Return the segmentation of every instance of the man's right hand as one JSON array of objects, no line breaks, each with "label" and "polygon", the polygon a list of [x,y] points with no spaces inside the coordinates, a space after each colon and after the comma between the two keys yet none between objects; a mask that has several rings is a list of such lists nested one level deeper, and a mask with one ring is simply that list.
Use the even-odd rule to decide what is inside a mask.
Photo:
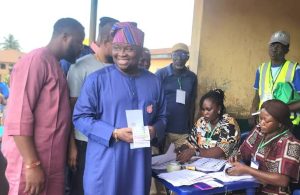
[{"label": "man's right hand", "polygon": [[41,193],[44,189],[45,185],[45,175],[43,171],[41,166],[37,166],[37,167],[26,169],[25,173],[26,185],[24,192],[29,194],[30,195],[37,195]]},{"label": "man's right hand", "polygon": [[127,127],[125,128],[115,129],[114,132],[117,136],[118,139],[128,143],[132,143],[133,141],[132,129]]},{"label": "man's right hand", "polygon": [[70,140],[68,151],[68,164],[70,168],[74,171],[76,170],[77,166],[77,160],[78,152],[77,147],[75,143],[75,142],[74,138],[73,140]]}]

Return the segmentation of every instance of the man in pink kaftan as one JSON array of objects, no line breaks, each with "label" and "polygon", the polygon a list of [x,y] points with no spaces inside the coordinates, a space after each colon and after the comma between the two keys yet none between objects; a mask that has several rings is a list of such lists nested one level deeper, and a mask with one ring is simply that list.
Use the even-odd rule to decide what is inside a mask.
[{"label": "man in pink kaftan", "polygon": [[24,56],[14,67],[12,72],[10,85],[11,89],[11,94],[8,101],[7,114],[5,121],[5,131],[2,146],[3,153],[7,160],[6,176],[9,183],[9,195],[26,194],[64,195],[64,171],[66,164],[66,158],[70,127],[71,115],[68,90],[66,79],[58,61],[63,58],[74,61],[82,48],[82,41],[84,37],[84,28],[79,22],[71,18],[64,18],[57,21],[54,26],[54,31],[50,43],[45,47],[37,49]]}]

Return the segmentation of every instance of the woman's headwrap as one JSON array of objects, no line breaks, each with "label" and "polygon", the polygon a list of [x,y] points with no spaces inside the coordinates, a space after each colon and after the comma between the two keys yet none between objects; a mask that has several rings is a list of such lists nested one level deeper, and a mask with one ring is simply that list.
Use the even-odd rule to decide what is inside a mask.
[{"label": "woman's headwrap", "polygon": [[284,125],[285,127],[292,128],[293,125],[290,119],[290,111],[288,106],[284,103],[282,101],[273,99],[274,100],[269,100],[263,103],[261,107],[262,110],[263,108],[276,120],[280,123]]},{"label": "woman's headwrap", "polygon": [[137,28],[137,23],[131,22],[118,22],[113,25],[111,32],[111,34],[113,38],[113,43],[125,43],[130,45],[134,45],[138,46],[143,47],[144,37],[144,32]]}]

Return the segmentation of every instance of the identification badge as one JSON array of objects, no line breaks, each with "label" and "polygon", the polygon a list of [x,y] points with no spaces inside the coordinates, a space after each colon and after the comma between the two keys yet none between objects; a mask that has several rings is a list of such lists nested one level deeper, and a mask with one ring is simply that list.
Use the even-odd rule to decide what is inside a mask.
[{"label": "identification badge", "polygon": [[255,168],[253,169],[258,169],[259,165],[259,163],[252,158],[251,161],[250,167]]},{"label": "identification badge", "polygon": [[185,104],[185,100],[186,94],[185,96],[186,92],[185,91],[178,89],[176,91],[176,103],[178,103]]}]

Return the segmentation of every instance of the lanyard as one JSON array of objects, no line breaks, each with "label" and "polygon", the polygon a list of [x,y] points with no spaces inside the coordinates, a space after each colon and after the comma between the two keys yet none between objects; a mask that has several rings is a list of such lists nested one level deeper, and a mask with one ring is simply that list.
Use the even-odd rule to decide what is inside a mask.
[{"label": "lanyard", "polygon": [[256,156],[258,152],[258,150],[263,148],[272,141],[277,138],[281,136],[282,135],[283,135],[289,131],[287,130],[285,130],[285,131],[277,135],[266,142],[263,142],[263,138],[261,141],[254,155],[254,161],[256,161]]},{"label": "lanyard", "polygon": [[206,138],[207,145],[209,141],[210,143],[211,138],[213,135],[215,131],[219,126],[219,123],[215,126],[213,130],[211,130],[211,125],[212,124],[208,123],[209,124],[208,128],[210,129],[210,133]]},{"label": "lanyard", "polygon": [[289,131],[287,130],[285,130],[285,131],[275,136],[266,142],[263,142],[263,138],[258,147],[258,149],[262,149],[263,148],[272,141],[277,138],[283,135]]},{"label": "lanyard", "polygon": [[273,92],[274,85],[276,82],[279,76],[284,65],[285,64],[281,65],[280,69],[276,72],[278,74],[274,76],[276,76],[275,81],[272,74],[271,66],[272,66],[270,61],[270,72],[269,70],[271,79],[269,79],[269,82],[272,82],[268,84],[270,84],[271,88],[271,92]]},{"label": "lanyard", "polygon": [[181,77],[177,79],[180,89],[181,91],[182,87],[182,83],[181,85],[182,78]]}]

